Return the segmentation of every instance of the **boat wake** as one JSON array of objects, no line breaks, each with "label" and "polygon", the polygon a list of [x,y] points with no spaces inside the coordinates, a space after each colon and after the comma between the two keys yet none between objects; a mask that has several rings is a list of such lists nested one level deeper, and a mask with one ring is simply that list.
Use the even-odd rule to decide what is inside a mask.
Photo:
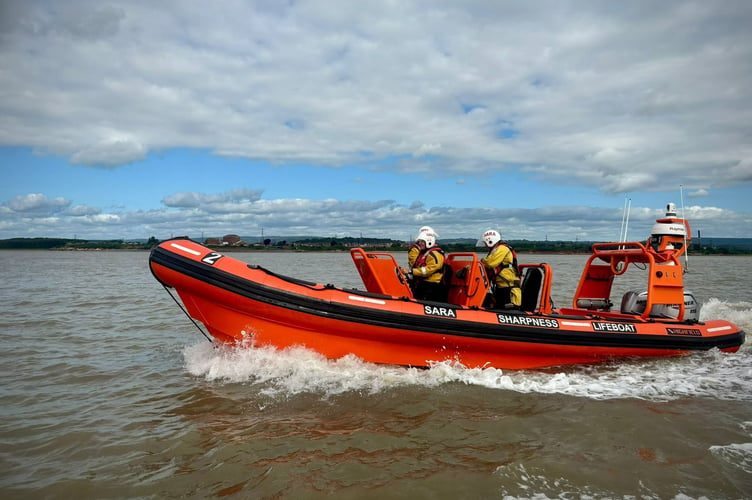
[{"label": "boat wake", "polygon": [[[723,318],[737,325],[745,331],[748,335],[752,334],[752,303],[743,301],[737,302],[725,302],[715,298],[711,298],[701,306],[700,321]],[[752,340],[747,337],[747,345]],[[742,345],[742,350],[746,347]]]},{"label": "boat wake", "polygon": [[[752,443],[733,443],[725,445],[714,445],[709,448],[710,452],[721,460],[727,463],[729,467],[737,468],[748,474],[752,474]],[[752,421],[747,421],[740,424],[741,429],[752,439]]]},{"label": "boat wake", "polygon": [[[537,370],[511,371],[492,368],[468,368],[453,362],[435,362],[428,370],[367,363],[352,355],[331,361],[306,348],[275,349],[270,347],[232,348],[203,342],[185,349],[184,354],[187,371],[193,375],[215,383],[235,383],[252,384],[262,393],[269,396],[286,396],[303,393],[313,393],[328,397],[347,392],[378,393],[398,387],[412,385],[428,387],[457,383],[522,393],[560,394],[593,399],[634,398],[655,401],[666,401],[689,397],[706,397],[710,399],[734,401],[752,401],[752,347],[748,341],[737,353],[729,354],[713,350],[679,358],[645,359]],[[711,299],[703,308],[705,318],[727,317],[748,332],[752,331],[752,303],[729,303]]]}]

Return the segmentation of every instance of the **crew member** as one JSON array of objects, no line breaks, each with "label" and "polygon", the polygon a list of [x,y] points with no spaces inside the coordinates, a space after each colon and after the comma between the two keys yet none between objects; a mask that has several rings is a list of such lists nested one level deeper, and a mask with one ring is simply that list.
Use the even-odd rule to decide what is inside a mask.
[{"label": "crew member", "polygon": [[[411,269],[414,265],[420,251],[417,238],[410,246],[408,250],[407,256],[408,260],[408,268]],[[429,232],[434,234],[435,238],[438,238],[438,234],[429,226],[424,226],[419,229],[418,234],[419,235],[424,232]]]},{"label": "crew member", "polygon": [[481,259],[495,285],[493,294],[494,302],[493,307],[497,309],[519,309],[521,304],[520,278],[517,266],[517,255],[513,248],[501,239],[501,234],[495,230],[488,230],[481,236],[485,246],[489,250],[487,256]]},{"label": "crew member", "polygon": [[447,298],[447,290],[443,283],[444,253],[436,243],[436,234],[432,231],[422,231],[415,240],[418,247],[418,253],[414,262],[409,271],[412,278],[412,284],[413,294],[416,299],[445,302]]}]

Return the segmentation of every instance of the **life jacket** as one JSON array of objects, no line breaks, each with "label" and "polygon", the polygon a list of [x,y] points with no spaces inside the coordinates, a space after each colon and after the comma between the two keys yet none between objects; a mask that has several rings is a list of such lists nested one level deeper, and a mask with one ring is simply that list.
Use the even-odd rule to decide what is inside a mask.
[{"label": "life jacket", "polygon": [[[432,273],[432,274],[424,276],[415,276],[427,282],[445,285],[447,281],[451,276],[451,267],[447,263],[445,257],[445,253],[441,248],[436,245],[435,245],[419,254],[414,264],[414,268],[418,268],[427,267],[427,260],[429,255],[435,251],[441,255],[443,260],[443,266]],[[447,274],[447,268],[449,268],[450,272]],[[437,257],[434,258],[438,261]]]},{"label": "life jacket", "polygon": [[488,255],[491,255],[496,248],[502,245],[506,246],[510,251],[512,255],[512,262],[507,264],[502,263],[494,268],[492,270],[494,277],[501,273],[504,269],[509,268],[513,268],[518,277],[519,276],[518,261],[516,252],[513,247],[504,241],[499,241],[489,250]]},{"label": "life jacket", "polygon": [[427,256],[432,252],[437,251],[444,257],[445,253],[441,248],[436,245],[434,245],[418,255],[415,262],[414,267],[422,267],[426,266],[427,262]]}]

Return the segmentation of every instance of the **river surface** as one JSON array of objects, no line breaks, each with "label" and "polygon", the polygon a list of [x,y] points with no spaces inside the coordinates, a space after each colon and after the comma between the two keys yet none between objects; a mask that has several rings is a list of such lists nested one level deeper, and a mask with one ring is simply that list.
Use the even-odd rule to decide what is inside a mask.
[{"label": "river surface", "polygon": [[[4,499],[47,498],[112,499],[218,498],[495,499],[509,498],[752,499],[752,346],[745,344],[737,354],[710,352],[680,358],[524,371],[469,369],[442,363],[426,370],[367,364],[351,356],[331,361],[300,348],[290,350],[213,348],[148,271],[148,252],[87,252],[1,251],[0,262],[0,497]],[[685,283],[703,305],[701,319],[726,318],[752,334],[752,258],[748,257],[691,257]],[[286,275],[341,286],[363,288],[348,253],[232,253],[232,256]],[[586,255],[520,255],[521,262],[547,262],[553,266],[555,305],[568,306]]]}]

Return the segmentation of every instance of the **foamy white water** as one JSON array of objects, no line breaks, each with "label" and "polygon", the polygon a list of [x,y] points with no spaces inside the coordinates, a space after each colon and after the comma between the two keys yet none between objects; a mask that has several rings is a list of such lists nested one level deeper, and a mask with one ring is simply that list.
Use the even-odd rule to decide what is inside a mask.
[{"label": "foamy white water", "polygon": [[687,397],[704,397],[723,400],[752,401],[752,350],[746,347],[736,353],[704,352],[676,358],[652,359],[548,369],[544,371],[519,371],[490,368],[468,368],[452,362],[436,362],[428,370],[366,363],[354,356],[348,356],[335,360],[328,360],[317,353],[301,347],[279,350],[269,347],[233,348],[202,342],[184,349],[186,368],[192,375],[216,382],[260,384],[266,394],[295,394],[306,392],[330,396],[349,391],[372,393],[407,385],[430,387],[456,382],[489,388],[524,393],[559,394],[595,399],[637,398],[654,401],[665,401]]},{"label": "foamy white water", "polygon": [[[370,393],[405,385],[429,387],[455,382],[523,393],[561,394],[596,399],[638,398],[647,400],[662,401],[694,396],[726,400],[752,401],[752,345],[748,342],[736,353],[725,353],[715,350],[674,358],[637,360],[532,371],[468,368],[452,362],[436,362],[428,370],[365,363],[353,355],[333,361],[302,347],[280,350],[267,347],[241,348],[217,347],[207,341],[185,348],[186,369],[192,374],[210,381],[223,381],[233,383],[255,383],[264,385],[264,392],[295,394],[302,392],[320,393],[329,396],[348,391],[363,391]],[[747,332],[752,332],[752,302],[728,302],[712,297],[701,307],[701,321],[722,318],[732,321]]]}]

